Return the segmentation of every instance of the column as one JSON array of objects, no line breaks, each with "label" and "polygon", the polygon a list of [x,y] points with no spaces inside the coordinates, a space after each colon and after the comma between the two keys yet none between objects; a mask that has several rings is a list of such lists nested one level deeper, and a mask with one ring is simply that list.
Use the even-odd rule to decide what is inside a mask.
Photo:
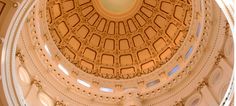
[{"label": "column", "polygon": [[199,83],[198,89],[200,92],[204,101],[210,106],[219,106],[219,105],[216,100],[211,93],[207,85],[206,81],[203,81]]},{"label": "column", "polygon": [[123,106],[142,106],[141,100],[139,99],[138,94],[137,96],[138,90],[136,89],[129,89],[125,91],[124,97]]},{"label": "column", "polygon": [[232,72],[233,68],[229,65],[225,59],[226,58],[222,58],[219,63],[220,66],[226,70],[229,70],[226,72]]}]

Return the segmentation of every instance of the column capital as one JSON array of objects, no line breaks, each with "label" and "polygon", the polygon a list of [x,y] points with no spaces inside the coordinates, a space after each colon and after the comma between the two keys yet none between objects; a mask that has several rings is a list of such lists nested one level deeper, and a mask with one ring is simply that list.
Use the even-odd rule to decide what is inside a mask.
[{"label": "column capital", "polygon": [[36,86],[38,89],[42,89],[41,81],[35,79],[33,80],[32,80],[31,84]]},{"label": "column capital", "polygon": [[202,80],[204,81],[198,82],[198,85],[197,90],[200,91],[204,86],[208,86],[208,82],[206,80]]},{"label": "column capital", "polygon": [[225,57],[223,52],[221,51],[218,52],[220,53],[216,56],[216,60],[215,65],[218,65],[220,63],[221,59]]},{"label": "column capital", "polygon": [[55,106],[66,106],[66,104],[64,104],[63,100],[59,101],[58,99],[55,103]]},{"label": "column capital", "polygon": [[175,104],[172,106],[184,106],[184,102],[182,98],[178,101],[175,101]]},{"label": "column capital", "polygon": [[18,51],[17,49],[16,55],[23,64],[25,60],[24,61],[24,56],[19,49]]}]

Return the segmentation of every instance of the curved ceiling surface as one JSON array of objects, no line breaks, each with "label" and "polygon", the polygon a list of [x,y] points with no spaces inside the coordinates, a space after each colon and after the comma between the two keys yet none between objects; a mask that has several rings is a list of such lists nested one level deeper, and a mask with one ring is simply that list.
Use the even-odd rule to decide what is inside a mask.
[{"label": "curved ceiling surface", "polygon": [[49,13],[47,16],[49,29],[52,37],[59,50],[73,64],[87,73],[104,78],[111,79],[127,79],[149,73],[167,63],[176,53],[186,38],[190,24],[192,12],[192,6],[190,1],[186,0],[175,0],[177,1],[169,0],[115,0],[111,1],[107,0],[62,0],[58,1],[52,0],[48,0],[47,5],[47,9]]}]

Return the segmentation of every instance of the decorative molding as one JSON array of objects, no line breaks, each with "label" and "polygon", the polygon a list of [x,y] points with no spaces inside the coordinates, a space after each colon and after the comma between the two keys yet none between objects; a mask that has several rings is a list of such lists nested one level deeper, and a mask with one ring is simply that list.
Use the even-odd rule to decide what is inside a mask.
[{"label": "decorative molding", "polygon": [[22,63],[24,63],[25,59],[24,61],[24,56],[20,51],[19,49],[16,53],[16,55],[19,59],[21,62]]},{"label": "decorative molding", "polygon": [[34,79],[33,81],[32,79],[31,85],[35,85],[40,91],[42,88],[41,81],[39,81]]},{"label": "decorative molding", "polygon": [[66,106],[66,103],[65,105],[62,99],[61,101],[57,101],[55,102],[55,106]]},{"label": "decorative molding", "polygon": [[172,106],[186,106],[184,104],[184,100],[182,99],[178,101],[175,101],[175,104]]},{"label": "decorative molding", "polygon": [[206,80],[202,80],[204,81],[198,83],[197,90],[198,91],[200,91],[204,86],[208,86],[208,82]]},{"label": "decorative molding", "polygon": [[219,64],[221,60],[221,59],[225,58],[224,54],[221,50],[216,58],[216,60],[215,65],[219,65]]}]

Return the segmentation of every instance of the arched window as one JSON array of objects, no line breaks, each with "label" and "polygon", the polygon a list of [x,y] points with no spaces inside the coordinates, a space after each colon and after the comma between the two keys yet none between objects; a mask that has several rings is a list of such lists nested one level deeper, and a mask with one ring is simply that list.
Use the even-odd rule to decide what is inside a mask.
[{"label": "arched window", "polygon": [[77,78],[77,82],[81,84],[86,87],[90,88],[92,86],[90,84],[82,80],[78,79]]},{"label": "arched window", "polygon": [[193,101],[191,104],[191,106],[198,106],[200,101],[200,100],[201,99],[197,98],[194,100]]},{"label": "arched window", "polygon": [[22,81],[27,84],[30,84],[31,80],[28,73],[25,68],[21,66],[20,68],[19,66],[18,73],[19,71],[19,76],[21,80]]},{"label": "arched window", "polygon": [[69,73],[67,69],[61,64],[58,64],[59,69],[60,69],[64,74],[69,75]]},{"label": "arched window", "polygon": [[192,96],[188,98],[185,104],[185,106],[199,106],[201,103],[201,96],[198,92],[197,94],[193,94]]},{"label": "arched window", "polygon": [[147,87],[151,87],[156,85],[161,82],[160,81],[159,79],[152,81],[146,84]]},{"label": "arched window", "polygon": [[54,106],[54,105],[53,101],[49,96],[42,92],[41,91],[38,95],[38,97],[43,106]]},{"label": "arched window", "polygon": [[108,88],[102,87],[101,86],[100,91],[105,92],[113,92],[113,89],[112,88]]}]

